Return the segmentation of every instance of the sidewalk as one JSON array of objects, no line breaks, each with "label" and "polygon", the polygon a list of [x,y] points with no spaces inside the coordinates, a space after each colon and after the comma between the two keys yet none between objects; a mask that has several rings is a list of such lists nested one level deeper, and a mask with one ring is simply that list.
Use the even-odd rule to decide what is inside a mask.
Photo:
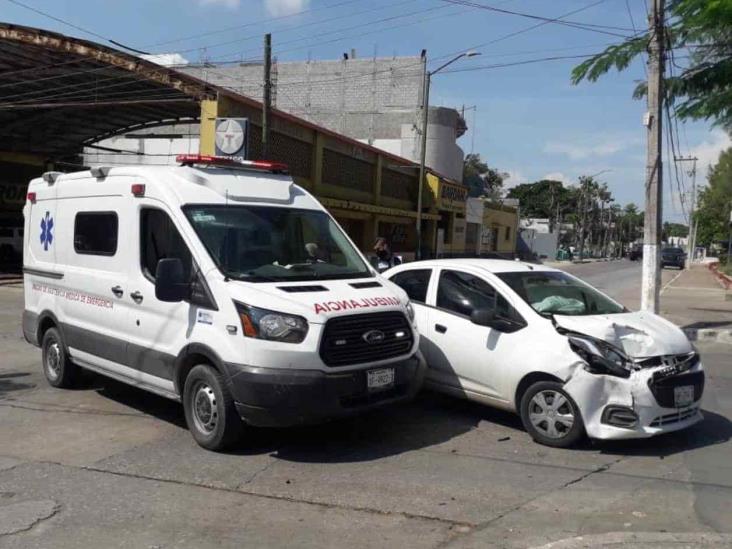
[{"label": "sidewalk", "polygon": [[690,270],[680,271],[661,291],[661,315],[683,328],[691,340],[711,340],[728,343],[732,343],[732,291],[724,289],[713,274],[706,266],[696,265]]}]

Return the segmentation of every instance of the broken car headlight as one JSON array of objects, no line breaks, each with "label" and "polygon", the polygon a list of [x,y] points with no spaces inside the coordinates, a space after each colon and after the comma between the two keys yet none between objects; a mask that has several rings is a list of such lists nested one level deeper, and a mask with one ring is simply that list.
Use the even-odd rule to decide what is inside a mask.
[{"label": "broken car headlight", "polygon": [[631,371],[631,361],[618,349],[604,341],[593,338],[583,335],[568,335],[569,344],[571,349],[587,363],[586,369],[591,373],[612,375],[625,378],[629,378]]},{"label": "broken car headlight", "polygon": [[254,307],[234,302],[242,325],[243,334],[247,337],[290,343],[301,343],[306,337],[308,330],[308,324],[306,319],[300,316],[286,314]]}]

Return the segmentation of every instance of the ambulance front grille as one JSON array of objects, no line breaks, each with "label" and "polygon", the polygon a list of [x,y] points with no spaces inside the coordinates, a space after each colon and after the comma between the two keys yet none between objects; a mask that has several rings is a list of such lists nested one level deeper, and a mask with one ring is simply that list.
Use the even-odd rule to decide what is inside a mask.
[{"label": "ambulance front grille", "polygon": [[[329,366],[344,366],[384,360],[408,354],[412,348],[414,341],[411,326],[405,315],[397,310],[387,312],[353,315],[330,319],[326,324],[320,348],[320,355],[324,363]],[[377,335],[371,338],[366,334]],[[384,335],[373,334],[377,332]]]}]

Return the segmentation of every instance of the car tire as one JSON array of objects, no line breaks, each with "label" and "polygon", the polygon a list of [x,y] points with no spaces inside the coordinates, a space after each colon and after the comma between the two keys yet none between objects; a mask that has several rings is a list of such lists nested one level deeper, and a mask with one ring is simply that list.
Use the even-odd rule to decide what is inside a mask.
[{"label": "car tire", "polygon": [[42,359],[44,375],[51,386],[59,388],[68,388],[72,386],[75,379],[78,367],[71,361],[62,338],[60,331],[57,328],[53,327],[45,331],[42,340]]},{"label": "car tire", "polygon": [[244,429],[244,425],[235,408],[233,398],[225,383],[223,376],[211,366],[203,364],[194,367],[186,377],[183,394],[183,403],[186,421],[189,429],[193,437],[199,445],[209,450],[218,451],[224,450],[240,439]]},{"label": "car tire", "polygon": [[575,445],[585,434],[584,426],[579,409],[572,397],[564,390],[562,383],[550,381],[542,381],[533,384],[525,391],[521,399],[520,408],[520,414],[525,429],[536,442],[552,447],[565,448]]}]

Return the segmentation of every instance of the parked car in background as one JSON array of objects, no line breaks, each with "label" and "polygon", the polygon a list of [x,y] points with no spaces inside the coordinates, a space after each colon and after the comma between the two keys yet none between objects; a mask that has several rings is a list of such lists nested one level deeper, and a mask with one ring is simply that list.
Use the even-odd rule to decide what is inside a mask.
[{"label": "parked car in background", "polygon": [[632,248],[631,248],[628,253],[628,259],[632,261],[637,261],[642,259],[643,255],[643,253],[642,246],[636,246]]},{"label": "parked car in background", "polygon": [[689,427],[703,419],[700,407],[705,378],[699,356],[681,329],[661,317],[647,312],[632,312],[594,288],[567,273],[543,266],[502,260],[459,259],[416,262],[392,268],[383,274],[406,291],[415,309],[421,349],[428,363],[425,386],[459,397],[516,412],[534,441],[562,448],[576,443],[584,434],[597,439],[619,439],[642,438]]},{"label": "parked car in background", "polygon": [[661,268],[668,266],[676,267],[683,270],[685,267],[686,254],[681,248],[675,247],[666,247],[662,249],[661,256]]},{"label": "parked car in background", "polygon": [[6,224],[0,224],[0,263],[5,264],[20,259],[22,255],[23,237],[23,227]]}]

